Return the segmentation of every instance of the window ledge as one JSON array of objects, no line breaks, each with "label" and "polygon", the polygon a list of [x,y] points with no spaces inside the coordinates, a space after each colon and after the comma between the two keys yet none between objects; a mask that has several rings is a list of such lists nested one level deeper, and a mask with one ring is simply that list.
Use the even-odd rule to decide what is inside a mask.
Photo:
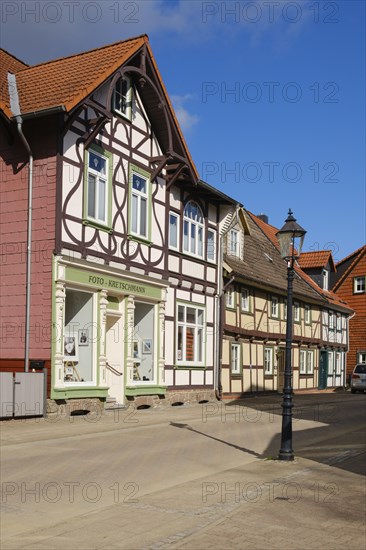
[{"label": "window ledge", "polygon": [[130,234],[129,234],[127,238],[131,241],[137,242],[140,244],[144,244],[151,247],[152,246],[152,242],[149,240],[142,237],[137,236]]},{"label": "window ledge", "polygon": [[87,226],[92,227],[92,228],[107,232],[108,233],[113,233],[113,229],[110,227],[94,221],[86,219],[84,219],[82,223]]}]

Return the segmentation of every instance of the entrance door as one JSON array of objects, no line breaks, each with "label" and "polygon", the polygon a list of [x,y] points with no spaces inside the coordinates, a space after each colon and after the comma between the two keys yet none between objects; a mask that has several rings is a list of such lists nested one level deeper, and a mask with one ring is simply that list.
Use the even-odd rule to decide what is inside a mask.
[{"label": "entrance door", "polygon": [[285,351],[286,350],[282,349],[278,352],[277,358],[277,362],[278,376],[277,375],[278,385],[277,390],[279,393],[283,393],[284,381],[285,359]]},{"label": "entrance door", "polygon": [[106,367],[107,385],[109,386],[108,397],[113,400],[118,404],[124,404],[124,363],[123,359],[124,355],[124,349],[123,326],[122,317],[113,316],[107,315],[106,328],[106,349],[107,369]]},{"label": "entrance door", "polygon": [[321,351],[320,353],[319,370],[318,389],[324,389],[327,387],[328,365],[328,355],[326,351]]}]

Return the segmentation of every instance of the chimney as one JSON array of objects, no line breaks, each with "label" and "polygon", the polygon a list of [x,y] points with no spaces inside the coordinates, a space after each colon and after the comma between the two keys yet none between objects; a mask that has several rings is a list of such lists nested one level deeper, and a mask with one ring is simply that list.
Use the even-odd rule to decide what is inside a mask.
[{"label": "chimney", "polygon": [[267,215],[263,213],[261,213],[257,215],[257,219],[258,218],[267,224],[268,224],[269,220],[269,219]]}]

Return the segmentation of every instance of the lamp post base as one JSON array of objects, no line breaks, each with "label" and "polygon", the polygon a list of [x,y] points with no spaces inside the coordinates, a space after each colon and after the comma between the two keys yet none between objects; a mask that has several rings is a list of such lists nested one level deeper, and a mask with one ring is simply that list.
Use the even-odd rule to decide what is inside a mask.
[{"label": "lamp post base", "polygon": [[280,451],[279,453],[278,460],[285,461],[289,462],[294,460],[294,455],[293,451],[285,452],[287,451]]}]

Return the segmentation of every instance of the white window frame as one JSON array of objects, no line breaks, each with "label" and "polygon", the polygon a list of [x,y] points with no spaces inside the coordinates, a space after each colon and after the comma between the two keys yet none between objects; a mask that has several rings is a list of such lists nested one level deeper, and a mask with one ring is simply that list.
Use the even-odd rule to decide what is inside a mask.
[{"label": "white window frame", "polygon": [[293,303],[294,311],[294,322],[299,322],[300,320],[300,306],[299,302],[294,301],[296,302]]},{"label": "white window frame", "polygon": [[[169,214],[169,248],[175,250],[179,250],[180,236],[180,229],[179,224],[180,226],[180,215],[174,212],[170,211]],[[171,217],[174,217],[176,220],[177,234],[176,238],[177,242],[174,246],[171,241]]]},{"label": "white window frame", "polygon": [[329,331],[334,331],[335,329],[335,325],[334,320],[335,316],[333,312],[331,311],[329,311],[328,317],[328,321]]},{"label": "white window frame", "polygon": [[[150,224],[151,195],[150,193],[151,185],[149,176],[135,167],[131,166],[130,181],[130,222],[129,226],[130,234],[147,241],[149,240]],[[144,179],[146,183],[146,191],[143,192],[133,187],[134,176]],[[146,234],[142,234],[141,227],[142,218],[141,209],[141,204],[144,199],[146,202],[146,217],[145,222]],[[136,221],[137,231],[133,229],[134,222],[133,199],[135,196],[137,200],[137,217]]]},{"label": "white window frame", "polygon": [[234,289],[230,288],[232,289],[228,289],[226,293],[226,307],[233,309],[235,308],[235,293]]},{"label": "white window frame", "polygon": [[307,374],[313,374],[314,370],[314,351],[312,350],[307,350]]},{"label": "white window frame", "polygon": [[[216,230],[212,229],[213,228],[208,228],[207,231],[207,240],[206,255],[207,261],[214,263],[216,262]],[[209,242],[209,235],[212,235],[213,238],[211,242]]]},{"label": "white window frame", "polygon": [[329,272],[328,270],[324,268],[322,273],[323,277],[323,289],[325,290],[329,290]]},{"label": "white window frame", "polygon": [[[183,365],[203,367],[205,362],[205,354],[206,350],[205,347],[206,341],[205,337],[206,331],[206,314],[205,309],[201,306],[193,304],[179,303],[178,301],[176,312],[176,363],[178,366]],[[185,348],[187,327],[194,330],[194,356],[193,360],[187,359],[187,349]],[[181,357],[179,357],[178,342],[178,337],[179,327],[183,328],[183,334],[182,338],[183,346]],[[187,308],[193,309],[196,311],[195,316],[195,323],[187,322]],[[200,362],[197,358],[199,355],[199,333],[201,330],[201,342],[202,346],[201,353],[202,360]],[[179,308],[183,308],[184,313],[184,317],[183,321],[179,321]],[[202,324],[199,324],[199,312],[202,312]]]},{"label": "white window frame", "polygon": [[366,287],[366,277],[364,276],[358,276],[354,277],[354,286],[353,290],[354,294],[361,294],[365,293]]},{"label": "white window frame", "polygon": [[241,292],[241,311],[246,312],[250,312],[250,293],[248,289],[242,289]]},{"label": "white window frame", "polygon": [[311,324],[311,307],[309,304],[305,304],[304,307],[304,321],[307,325]]},{"label": "white window frame", "polygon": [[[113,111],[117,113],[121,116],[131,121],[132,115],[132,82],[131,77],[127,75],[122,75],[117,81],[114,88],[113,93]],[[127,93],[123,95],[122,91],[118,90],[119,84],[126,81],[127,85]],[[124,111],[117,107],[117,95],[121,97],[122,103],[124,103],[126,107],[125,111]]]},{"label": "white window frame", "polygon": [[277,297],[273,296],[271,298],[271,317],[274,318],[279,318],[279,301]]},{"label": "white window frame", "polygon": [[300,361],[299,370],[300,374],[313,374],[314,370],[314,354],[313,350],[300,350]]},{"label": "white window frame", "polygon": [[339,314],[337,314],[336,317],[336,328],[337,332],[341,332],[342,330],[342,316]]},{"label": "white window frame", "polygon": [[362,364],[366,364],[366,350],[364,351],[362,350],[357,352],[357,356],[358,358],[357,363]]},{"label": "white window frame", "polygon": [[[199,205],[194,201],[189,201],[185,206],[183,216],[183,250],[185,253],[199,258],[203,258],[204,252],[204,219],[202,211]],[[197,210],[201,219],[199,220],[192,219],[187,213],[190,204],[191,205],[198,209]],[[192,248],[192,231],[195,235]],[[187,237],[187,242],[186,239],[186,228],[188,228]]]},{"label": "white window frame", "polygon": [[265,347],[263,351],[263,365],[264,375],[273,375],[273,348],[269,347]]},{"label": "white window frame", "polygon": [[231,229],[229,232],[229,239],[228,254],[234,256],[239,257],[240,245],[240,234],[239,230],[235,229]]},{"label": "white window frame", "polygon": [[239,343],[232,343],[231,346],[231,363],[230,361],[231,374],[241,374],[241,344]]},{"label": "white window frame", "polygon": [[342,361],[341,354],[340,352],[336,352],[335,355],[335,374],[337,375],[341,375],[342,369]]},{"label": "white window frame", "polygon": [[332,351],[330,352],[328,352],[328,374],[329,376],[333,376],[334,374],[334,352]]},{"label": "white window frame", "polygon": [[[109,215],[110,171],[110,155],[95,149],[94,147],[91,147],[86,150],[86,154],[85,158],[86,162],[85,180],[86,186],[86,199],[85,218],[90,221],[104,226],[108,226],[109,220]],[[91,153],[105,162],[105,173],[99,171],[90,166],[90,155]],[[90,176],[95,178],[94,203],[94,211],[95,215],[89,214],[89,202],[91,194],[90,184],[89,180]],[[99,191],[101,182],[103,182],[105,187],[104,194],[104,216],[99,218],[100,196]]]},{"label": "white window frame", "polygon": [[287,320],[287,299],[284,299],[283,303],[283,307],[284,309],[283,308],[284,314],[284,320]]}]

